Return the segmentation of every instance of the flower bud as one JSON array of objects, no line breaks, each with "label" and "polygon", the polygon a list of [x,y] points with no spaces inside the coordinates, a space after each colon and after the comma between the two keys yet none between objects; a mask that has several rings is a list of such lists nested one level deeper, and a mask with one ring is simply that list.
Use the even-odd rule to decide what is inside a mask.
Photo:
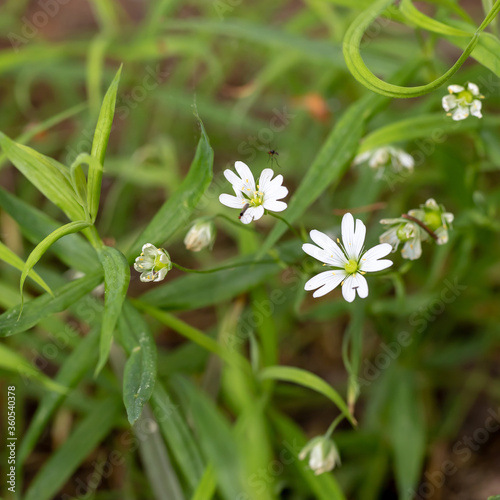
[{"label": "flower bud", "polygon": [[197,252],[207,247],[212,248],[216,235],[216,229],[214,224],[211,219],[203,218],[196,221],[185,236],[184,243],[187,249],[194,252]]},{"label": "flower bud", "polygon": [[337,447],[332,439],[327,438],[324,436],[317,436],[308,442],[299,454],[299,459],[304,460],[309,454],[309,459],[308,463],[310,468],[317,475],[321,474],[328,471],[333,470],[336,465],[340,465],[341,462]]}]

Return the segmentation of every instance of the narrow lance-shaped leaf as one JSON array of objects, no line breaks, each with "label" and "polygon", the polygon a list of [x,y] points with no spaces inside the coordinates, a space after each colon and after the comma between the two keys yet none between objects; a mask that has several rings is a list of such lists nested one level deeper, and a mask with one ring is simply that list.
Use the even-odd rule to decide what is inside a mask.
[{"label": "narrow lance-shaped leaf", "polygon": [[30,484],[28,489],[23,497],[24,500],[48,500],[56,498],[56,494],[78,467],[114,426],[120,417],[120,400],[114,395],[108,396],[103,400],[93,402],[92,409],[78,424],[73,432],[60,447],[50,457],[44,464]]},{"label": "narrow lance-shaped leaf", "polygon": [[66,284],[59,288],[54,290],[54,297],[47,293],[29,301],[23,308],[23,314],[19,319],[20,304],[14,307],[9,309],[0,315],[0,337],[4,337],[25,331],[34,326],[42,319],[54,313],[62,311],[66,309],[92,290],[102,282],[102,270],[100,270],[81,278]]},{"label": "narrow lance-shaped leaf", "polygon": [[213,151],[202,122],[198,117],[201,133],[196,152],[188,174],[178,189],[164,204],[136,240],[127,254],[130,260],[139,255],[142,245],[147,242],[158,246],[171,237],[175,231],[184,225],[212,180],[213,172]]},{"label": "narrow lance-shaped leaf", "polygon": [[[15,268],[21,271],[24,269],[25,264],[23,260],[16,254],[1,242],[0,243],[0,259]],[[31,270],[28,275],[31,278],[46,291],[51,294],[53,294],[49,286],[45,282],[35,271]]]},{"label": "narrow lance-shaped leaf", "polygon": [[78,232],[90,225],[87,221],[78,221],[69,223],[61,227],[54,231],[38,244],[30,254],[25,264],[20,281],[21,305],[21,315],[23,304],[22,292],[25,280],[29,272],[53,243],[65,235]]},{"label": "narrow lance-shaped leaf", "polygon": [[120,315],[130,280],[130,269],[127,260],[119,250],[111,247],[104,246],[98,250],[98,255],[104,271],[105,299],[101,331],[99,354],[99,361],[96,370],[96,376],[104,365],[109,355],[115,326]]},{"label": "narrow lance-shaped leaf", "polygon": [[[94,364],[97,357],[98,341],[100,332],[97,328],[93,328],[91,332],[81,339],[79,343],[66,359],[55,377],[55,382],[69,389],[74,388],[81,380]],[[17,459],[17,464],[22,465],[32,450],[54,412],[64,400],[64,395],[53,393],[46,393],[40,402],[29,424],[28,428],[24,433],[18,452]]]},{"label": "narrow lance-shaped leaf", "polygon": [[102,168],[104,161],[108,142],[111,131],[115,109],[117,92],[121,73],[121,66],[120,66],[104,98],[101,108],[96,127],[93,140],[91,154],[97,161],[89,164],[88,181],[88,205],[92,221],[95,221],[98,212],[101,189],[102,176],[103,172]]},{"label": "narrow lance-shaped leaf", "polygon": [[66,392],[66,387],[52,380],[36,368],[22,356],[2,343],[0,345],[0,368],[22,376],[20,377],[32,378],[38,381],[50,390],[60,393]]},{"label": "narrow lance-shaped leaf", "polygon": [[85,218],[85,213],[82,207],[77,200],[71,183],[69,170],[55,160],[39,153],[33,149],[17,143],[13,141],[4,134],[0,132],[0,144],[4,152],[9,159],[24,176],[43,194],[53,203],[66,213],[71,220],[81,220]]},{"label": "narrow lance-shaped leaf", "polygon": [[132,426],[140,416],[144,406],[150,398],[154,389],[157,370],[157,349],[151,331],[140,313],[129,303],[125,302],[118,326],[120,337],[129,356],[124,368],[123,389],[123,397],[129,422]]},{"label": "narrow lance-shaped leaf", "polygon": [[305,370],[293,367],[283,366],[273,366],[262,369],[259,376],[263,380],[270,379],[291,382],[298,384],[311,389],[325,396],[332,401],[353,425],[357,425],[356,421],[349,411],[345,402],[335,389],[322,379],[316,375]]}]

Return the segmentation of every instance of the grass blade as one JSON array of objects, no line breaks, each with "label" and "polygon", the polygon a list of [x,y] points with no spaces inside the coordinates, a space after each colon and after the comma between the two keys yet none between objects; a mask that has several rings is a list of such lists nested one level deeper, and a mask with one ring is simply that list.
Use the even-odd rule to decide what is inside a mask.
[{"label": "grass blade", "polygon": [[109,355],[115,327],[122,310],[122,306],[127,292],[130,279],[130,269],[128,263],[122,253],[118,250],[111,247],[104,246],[98,249],[98,255],[104,271],[105,299],[101,330],[99,354],[99,359],[95,374],[98,374],[105,364]]}]

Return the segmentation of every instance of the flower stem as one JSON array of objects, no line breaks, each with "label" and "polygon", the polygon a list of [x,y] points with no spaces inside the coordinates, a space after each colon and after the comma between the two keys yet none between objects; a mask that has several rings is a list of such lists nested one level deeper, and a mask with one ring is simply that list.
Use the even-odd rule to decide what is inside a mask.
[{"label": "flower stem", "polygon": [[402,214],[401,217],[416,223],[418,225],[423,229],[436,241],[438,241],[438,236],[427,226],[421,221],[418,219],[410,215],[406,214]]},{"label": "flower stem", "polygon": [[330,438],[333,432],[338,425],[345,417],[345,415],[344,414],[340,414],[331,424],[325,434],[325,438],[328,439]]},{"label": "flower stem", "polygon": [[288,227],[301,241],[306,242],[306,241],[303,236],[302,237],[299,233],[287,220],[280,216],[272,212],[266,211],[267,214],[272,216],[277,219],[285,223]]},{"label": "flower stem", "polygon": [[172,266],[184,272],[193,273],[212,273],[224,270],[231,269],[244,266],[253,265],[258,265],[265,264],[276,263],[276,260],[268,259],[269,260],[255,261],[246,261],[242,262],[210,269],[200,270],[187,268],[173,262],[172,261]]}]

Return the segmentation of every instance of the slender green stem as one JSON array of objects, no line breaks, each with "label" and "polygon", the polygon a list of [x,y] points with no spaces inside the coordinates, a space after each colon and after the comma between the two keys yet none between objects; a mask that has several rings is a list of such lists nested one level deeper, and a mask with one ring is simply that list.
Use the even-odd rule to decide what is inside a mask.
[{"label": "slender green stem", "polygon": [[325,438],[329,439],[335,429],[345,417],[344,413],[337,416],[337,417],[331,424],[325,434]]},{"label": "slender green stem", "polygon": [[82,231],[95,249],[101,248],[105,245],[104,244],[99,235],[95,226],[93,225]]},{"label": "slender green stem", "polygon": [[306,240],[299,233],[287,220],[280,216],[272,212],[266,211],[267,214],[272,216],[277,219],[285,223],[288,227],[301,241],[306,242]]},{"label": "slender green stem", "polygon": [[202,274],[218,272],[219,271],[252,265],[258,265],[274,263],[277,261],[270,259],[266,260],[258,261],[246,261],[242,262],[210,269],[200,270],[187,268],[176,263],[172,262],[173,267],[185,272],[192,273],[198,273]]}]

